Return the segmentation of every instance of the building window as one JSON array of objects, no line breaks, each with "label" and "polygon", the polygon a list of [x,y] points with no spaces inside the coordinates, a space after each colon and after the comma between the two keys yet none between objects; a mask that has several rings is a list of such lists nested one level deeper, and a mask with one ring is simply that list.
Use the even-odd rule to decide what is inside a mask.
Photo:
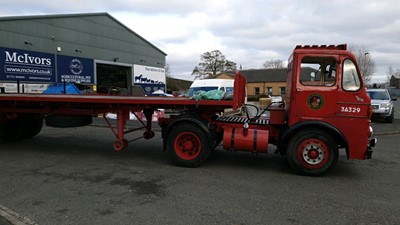
[{"label": "building window", "polygon": [[272,95],[272,91],[273,93],[272,89],[273,91],[272,87],[267,87],[266,93],[269,95]]},{"label": "building window", "polygon": [[286,87],[280,87],[280,94],[282,95],[286,94]]},{"label": "building window", "polygon": [[260,88],[258,87],[254,87],[254,95],[259,95],[260,93]]}]

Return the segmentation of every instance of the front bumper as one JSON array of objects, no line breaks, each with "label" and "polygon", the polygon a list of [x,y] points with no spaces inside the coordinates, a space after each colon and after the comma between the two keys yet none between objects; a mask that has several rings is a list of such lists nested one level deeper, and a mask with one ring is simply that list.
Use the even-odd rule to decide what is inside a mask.
[{"label": "front bumper", "polygon": [[380,107],[380,105],[372,105],[373,109],[373,113],[372,116],[375,117],[385,118],[390,116],[393,110],[393,108],[391,107]]}]

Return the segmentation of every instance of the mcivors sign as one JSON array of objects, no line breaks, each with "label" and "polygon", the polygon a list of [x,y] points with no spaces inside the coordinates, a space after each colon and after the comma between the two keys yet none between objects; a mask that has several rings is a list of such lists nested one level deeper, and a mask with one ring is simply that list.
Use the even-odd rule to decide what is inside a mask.
[{"label": "mcivors sign", "polygon": [[4,48],[0,47],[0,67],[3,71],[0,72],[0,80],[5,81],[22,81],[46,83],[51,82],[56,82],[55,73],[54,75],[55,67],[55,55],[46,53],[29,51],[25,50],[21,50],[8,48]]}]

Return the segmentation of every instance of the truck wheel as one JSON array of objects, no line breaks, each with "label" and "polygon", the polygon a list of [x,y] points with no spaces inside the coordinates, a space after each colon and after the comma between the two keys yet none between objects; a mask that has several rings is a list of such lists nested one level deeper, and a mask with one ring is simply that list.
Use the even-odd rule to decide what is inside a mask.
[{"label": "truck wheel", "polygon": [[24,122],[26,121],[22,118],[24,117],[16,117],[18,118],[7,120],[6,123],[4,125],[4,131],[3,140],[6,141],[16,141],[25,138],[27,134],[28,133],[26,124]]},{"label": "truck wheel", "polygon": [[297,134],[290,140],[287,151],[288,162],[295,172],[302,175],[318,176],[322,175],[330,169],[334,167],[338,160],[338,150],[337,145],[330,135],[325,132],[315,129],[310,130],[306,130],[302,131]]},{"label": "truck wheel", "polygon": [[22,120],[26,130],[26,134],[25,138],[31,138],[39,134],[43,126],[43,118],[39,115],[25,115],[20,118]]},{"label": "truck wheel", "polygon": [[167,137],[167,147],[166,151],[168,156],[173,163],[179,166],[190,167],[196,167],[200,165],[210,154],[211,148],[208,143],[209,143],[205,134],[201,129],[193,125],[187,125],[183,124],[173,128]]}]

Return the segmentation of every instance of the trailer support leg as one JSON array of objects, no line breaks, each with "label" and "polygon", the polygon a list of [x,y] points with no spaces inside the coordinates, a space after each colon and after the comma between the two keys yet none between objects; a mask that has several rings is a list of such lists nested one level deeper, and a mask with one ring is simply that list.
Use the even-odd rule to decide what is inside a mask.
[{"label": "trailer support leg", "polygon": [[150,109],[144,109],[143,112],[146,118],[147,123],[146,124],[146,130],[143,135],[143,136],[145,139],[149,139],[153,138],[155,134],[154,133],[152,130],[152,116],[154,112],[154,110]]},{"label": "trailer support leg", "polygon": [[125,126],[127,119],[127,118],[129,115],[129,111],[128,111],[121,110],[117,112],[117,138],[118,140],[114,142],[114,148],[116,151],[120,151],[127,147],[128,146],[128,142],[124,137],[125,132],[124,131]]}]

